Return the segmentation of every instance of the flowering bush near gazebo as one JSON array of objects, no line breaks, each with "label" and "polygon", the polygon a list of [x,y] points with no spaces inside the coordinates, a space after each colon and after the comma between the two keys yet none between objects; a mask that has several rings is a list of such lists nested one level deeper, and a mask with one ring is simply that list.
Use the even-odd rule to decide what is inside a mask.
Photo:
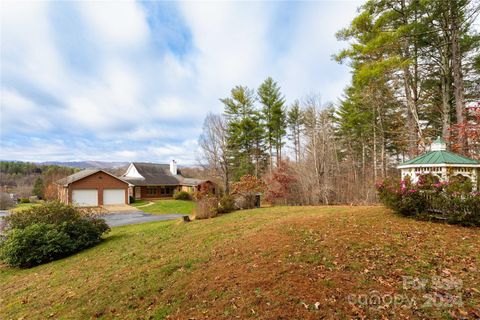
[{"label": "flowering bush near gazebo", "polygon": [[432,220],[439,220],[454,224],[459,224],[467,226],[480,226],[480,193],[475,191],[469,191],[471,188],[468,181],[447,181],[438,182],[433,175],[427,174],[418,176],[417,184],[412,183],[409,178],[399,181],[386,180],[376,185],[380,201],[395,212],[405,216],[410,216],[421,219]]},{"label": "flowering bush near gazebo", "polygon": [[388,207],[400,214],[407,216],[414,216],[420,218],[442,220],[451,223],[473,226],[480,226],[480,193],[478,192],[480,184],[480,162],[476,160],[448,151],[446,143],[439,137],[430,145],[430,151],[397,166],[401,171],[401,180],[396,182],[388,180],[376,185],[380,200]]}]

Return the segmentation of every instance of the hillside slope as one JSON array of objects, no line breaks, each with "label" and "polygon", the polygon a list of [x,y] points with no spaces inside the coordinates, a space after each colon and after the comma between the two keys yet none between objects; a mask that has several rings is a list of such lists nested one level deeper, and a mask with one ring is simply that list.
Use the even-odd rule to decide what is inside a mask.
[{"label": "hillside slope", "polygon": [[[14,318],[43,319],[47,318],[158,319],[251,318],[268,319],[303,319],[367,317],[372,318],[427,318],[461,316],[468,317],[480,316],[480,271],[480,230],[416,221],[398,217],[381,207],[274,207],[233,213],[215,219],[186,223],[176,222],[159,222],[115,228],[101,245],[71,257],[28,270],[18,270],[0,266],[0,313],[7,319]],[[463,305],[426,305],[428,294],[459,296]],[[363,297],[405,297],[402,303],[386,305],[382,309],[368,301],[369,307],[362,302]],[[408,277],[418,277],[429,282],[427,288],[412,287]],[[437,288],[431,279],[447,280],[458,285],[454,288]],[[417,306],[406,305],[415,299]]]}]

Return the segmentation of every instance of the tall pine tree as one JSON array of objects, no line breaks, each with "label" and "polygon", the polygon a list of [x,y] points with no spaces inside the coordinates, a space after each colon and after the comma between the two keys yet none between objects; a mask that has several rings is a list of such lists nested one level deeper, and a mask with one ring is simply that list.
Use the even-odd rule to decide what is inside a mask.
[{"label": "tall pine tree", "polygon": [[262,117],[265,122],[265,139],[269,150],[270,170],[272,170],[273,164],[272,157],[273,159],[273,148],[275,148],[276,154],[276,159],[277,165],[281,160],[282,148],[284,144],[283,137],[285,136],[287,127],[286,120],[285,99],[281,93],[280,88],[276,82],[269,76],[260,86],[257,91],[258,98],[262,106],[261,113]]},{"label": "tall pine tree", "polygon": [[243,175],[248,174],[259,175],[264,158],[264,128],[260,121],[260,116],[254,107],[255,96],[254,91],[243,86],[236,86],[231,91],[231,96],[220,100],[225,106],[224,113],[227,120],[227,137],[229,153],[234,179],[237,180]]}]

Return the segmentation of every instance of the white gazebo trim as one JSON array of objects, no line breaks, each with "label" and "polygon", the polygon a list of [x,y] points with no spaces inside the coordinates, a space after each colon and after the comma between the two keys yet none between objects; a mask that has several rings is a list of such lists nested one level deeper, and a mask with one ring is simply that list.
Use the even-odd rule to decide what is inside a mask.
[{"label": "white gazebo trim", "polygon": [[397,168],[398,169],[412,168],[423,167],[459,167],[476,168],[480,168],[480,164],[450,164],[443,163],[439,164],[418,164],[398,165]]}]

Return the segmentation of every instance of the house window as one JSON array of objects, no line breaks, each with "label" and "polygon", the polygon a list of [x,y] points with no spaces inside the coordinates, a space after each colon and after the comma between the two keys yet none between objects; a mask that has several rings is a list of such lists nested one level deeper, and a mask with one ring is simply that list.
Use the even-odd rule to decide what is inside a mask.
[{"label": "house window", "polygon": [[167,186],[163,186],[165,187],[161,187],[161,194],[164,195],[169,195],[173,194],[173,187]]},{"label": "house window", "polygon": [[147,195],[156,195],[157,193],[157,188],[155,187],[147,187]]}]

